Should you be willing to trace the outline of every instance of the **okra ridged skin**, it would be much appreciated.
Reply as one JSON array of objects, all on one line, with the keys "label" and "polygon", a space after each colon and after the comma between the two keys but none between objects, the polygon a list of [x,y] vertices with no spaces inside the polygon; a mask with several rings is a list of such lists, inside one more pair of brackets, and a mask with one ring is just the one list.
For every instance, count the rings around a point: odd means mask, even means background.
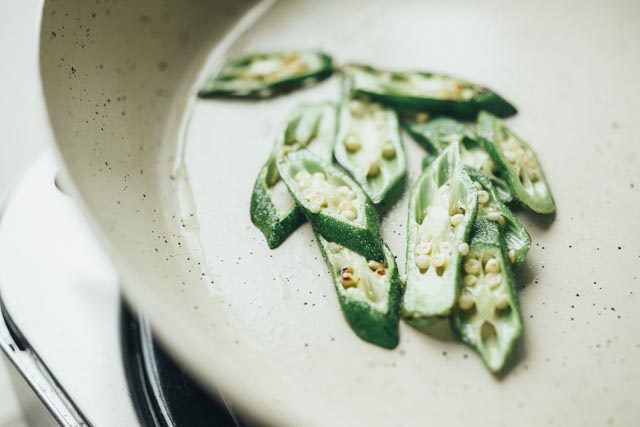
[{"label": "okra ridged skin", "polygon": [[360,299],[353,298],[346,292],[340,279],[340,270],[341,266],[333,264],[328,254],[327,241],[316,234],[319,246],[324,259],[330,271],[343,316],[355,334],[365,341],[387,349],[393,349],[398,345],[399,339],[400,302],[402,297],[402,286],[394,257],[388,247],[384,245],[384,259],[387,270],[388,284],[386,309],[378,310],[371,304]]},{"label": "okra ridged skin", "polygon": [[290,210],[280,217],[271,199],[266,183],[266,177],[269,167],[267,163],[260,171],[259,175],[255,183],[250,205],[250,209],[251,219],[254,224],[264,235],[268,245],[272,249],[274,249],[284,242],[289,235],[305,222],[305,218],[303,212],[299,209],[297,205],[293,205]]},{"label": "okra ridged skin", "polygon": [[293,199],[290,200],[290,206],[286,207],[279,212],[273,199],[271,191],[280,180],[276,166],[276,159],[286,156],[288,152],[309,146],[325,159],[330,160],[332,156],[335,137],[337,129],[337,107],[329,103],[302,105],[293,110],[283,128],[279,133],[268,161],[261,169],[255,182],[250,205],[250,213],[252,222],[259,228],[264,235],[270,248],[274,249],[284,242],[290,234],[306,221],[304,215]]},{"label": "okra ridged skin", "polygon": [[421,330],[440,319],[449,315],[458,298],[459,288],[459,267],[465,247],[477,210],[477,191],[463,166],[459,153],[459,142],[454,142],[439,155],[421,175],[410,193],[407,232],[406,281],[402,307],[402,316],[411,324]]},{"label": "okra ridged skin", "polygon": [[388,194],[392,193],[398,186],[402,185],[407,173],[406,156],[400,132],[400,128],[397,114],[392,110],[379,104],[347,96],[340,108],[339,121],[339,129],[334,150],[334,154],[337,161],[358,183],[375,205],[382,203]]},{"label": "okra ridged skin", "polygon": [[477,125],[477,134],[486,146],[508,184],[515,199],[529,209],[537,213],[546,214],[554,213],[556,209],[554,199],[540,163],[535,153],[527,143],[508,128],[501,119],[483,110],[478,116]]},{"label": "okra ridged skin", "polygon": [[[355,181],[343,171],[309,152],[308,150],[298,150],[277,161],[277,168],[290,193],[315,231],[327,240],[338,243],[370,259],[380,260],[384,258],[383,246],[380,234],[379,217],[372,203]],[[304,190],[298,182],[299,172],[310,175],[321,174],[325,175],[324,181],[328,182],[329,194],[318,193],[310,194],[306,199]],[[342,199],[334,200],[341,187],[347,194]],[[346,202],[347,206],[341,212],[340,209]],[[314,198],[319,202],[316,206]]]},{"label": "okra ridged skin", "polygon": [[[247,55],[232,61],[225,65],[219,73],[209,78],[198,92],[198,96],[202,98],[232,98],[255,99],[267,99],[308,85],[317,83],[331,76],[334,71],[332,58],[325,53],[316,51],[307,51],[295,52],[276,52],[261,54]],[[297,55],[317,58],[318,63],[315,68],[294,73],[292,75],[269,81],[264,78],[254,79],[246,78],[245,83],[240,79],[242,69],[248,67],[252,61],[261,58],[271,58],[286,57],[286,55]]]},{"label": "okra ridged skin", "polygon": [[454,140],[461,141],[461,156],[465,165],[475,168],[489,178],[493,182],[500,200],[505,203],[510,203],[513,198],[509,185],[502,177],[498,176],[499,172],[491,155],[491,151],[485,142],[478,137],[472,128],[454,119],[447,117],[437,117],[426,122],[411,122],[406,125],[407,133],[428,152],[428,156],[423,160],[423,168],[428,166],[435,156],[450,144]]},{"label": "okra ridged skin", "polygon": [[[464,282],[468,282],[470,286],[465,285],[458,304],[453,312],[450,323],[453,331],[460,339],[480,355],[488,369],[496,374],[502,371],[522,333],[523,326],[516,288],[511,267],[506,260],[505,248],[500,235],[500,229],[495,222],[479,217],[474,224],[469,254],[462,268],[464,275],[465,270],[475,274],[465,276]],[[469,258],[479,259],[480,265],[470,263]],[[470,276],[475,277],[475,283],[471,284],[471,280],[466,279]],[[496,285],[496,276],[499,276],[499,284]]]},{"label": "okra ridged skin", "polygon": [[521,222],[501,200],[492,182],[484,175],[472,168],[466,168],[469,175],[473,181],[479,183],[483,190],[487,192],[489,196],[486,203],[482,203],[483,201],[479,192],[478,203],[478,212],[477,217],[487,217],[487,208],[491,208],[491,210],[500,212],[503,219],[497,218],[500,228],[507,252],[507,257],[515,269],[522,264],[531,246],[531,237],[529,233]]},{"label": "okra ridged skin", "polygon": [[[481,110],[489,111],[501,117],[508,117],[516,114],[517,110],[512,104],[491,89],[442,74],[423,72],[404,72],[381,70],[365,65],[351,64],[342,68],[349,77],[354,79],[354,90],[397,109],[425,112],[436,115],[447,115],[463,119],[474,119]],[[475,91],[472,97],[465,99],[450,99],[446,96],[425,94],[420,95],[417,86],[414,90],[411,86],[400,87],[394,80],[416,78],[431,79],[435,77],[457,82],[462,87],[471,88]],[[365,73],[366,79],[359,79],[358,73]]]}]

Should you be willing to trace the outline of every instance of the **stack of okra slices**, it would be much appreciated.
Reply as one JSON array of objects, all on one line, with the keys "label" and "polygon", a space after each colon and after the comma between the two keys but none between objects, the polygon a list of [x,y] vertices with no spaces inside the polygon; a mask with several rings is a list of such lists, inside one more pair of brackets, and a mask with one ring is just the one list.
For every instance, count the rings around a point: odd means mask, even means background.
[{"label": "stack of okra slices", "polygon": [[[436,325],[447,320],[459,338],[478,352],[491,372],[501,372],[523,328],[513,272],[523,261],[532,242],[529,234],[507,205],[516,205],[544,215],[554,213],[555,205],[540,164],[532,148],[500,119],[516,114],[516,108],[490,89],[445,75],[433,73],[385,71],[362,65],[346,65],[339,69],[343,84],[342,100],[337,104],[327,102],[300,106],[292,112],[277,137],[271,154],[258,174],[251,200],[251,220],[263,233],[270,248],[277,247],[306,220],[311,224],[333,280],[345,320],[360,338],[387,349],[398,345],[400,317],[426,334]],[[228,64],[205,84],[199,95],[205,97],[267,98],[321,81],[336,71],[328,54],[312,51],[290,51],[245,56]],[[403,190],[408,170],[401,132],[403,128],[425,151],[423,171],[410,190],[407,231],[406,271],[402,281],[393,255],[380,237],[379,205]],[[285,186],[291,198],[278,197]]]}]

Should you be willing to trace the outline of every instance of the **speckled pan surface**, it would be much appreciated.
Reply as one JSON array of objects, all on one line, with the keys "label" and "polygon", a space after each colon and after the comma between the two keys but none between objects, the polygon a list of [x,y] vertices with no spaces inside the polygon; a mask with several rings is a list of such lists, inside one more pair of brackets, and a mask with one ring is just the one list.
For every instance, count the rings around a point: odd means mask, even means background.
[{"label": "speckled pan surface", "polygon": [[[518,275],[526,333],[510,370],[502,379],[491,376],[472,352],[454,340],[424,336],[402,324],[400,347],[389,352],[357,340],[341,317],[332,284],[307,225],[276,250],[269,251],[259,231],[250,224],[248,204],[255,176],[269,152],[275,130],[290,108],[302,101],[337,99],[338,83],[334,80],[290,96],[256,103],[194,99],[197,82],[217,63],[211,52],[246,12],[263,6],[250,1],[98,1],[62,0],[44,2],[41,41],[41,65],[44,93],[57,145],[77,197],[119,269],[127,296],[146,311],[169,348],[209,386],[215,385],[258,419],[272,425],[466,425],[546,425],[569,426],[634,425],[640,417],[640,337],[638,333],[640,285],[640,168],[637,114],[640,109],[639,3],[635,1],[597,2],[348,1],[279,1],[231,47],[231,53],[286,48],[320,48],[334,54],[338,62],[354,61],[389,67],[427,69],[450,73],[493,87],[517,105],[521,114],[507,122],[537,150],[559,207],[554,222],[519,212],[535,243]],[[406,205],[402,201],[383,222],[385,238],[403,265]],[[407,140],[413,180],[422,152]]]}]

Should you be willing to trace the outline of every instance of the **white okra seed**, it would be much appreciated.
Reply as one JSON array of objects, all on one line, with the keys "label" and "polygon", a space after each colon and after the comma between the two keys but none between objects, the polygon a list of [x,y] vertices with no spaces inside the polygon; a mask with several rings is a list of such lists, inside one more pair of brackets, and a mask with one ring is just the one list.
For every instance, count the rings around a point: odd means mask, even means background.
[{"label": "white okra seed", "polygon": [[477,283],[478,279],[476,276],[472,275],[467,275],[463,278],[463,282],[464,286],[469,287],[473,287]]},{"label": "white okra seed", "polygon": [[486,217],[488,220],[495,221],[500,221],[502,218],[502,213],[497,211],[493,211],[488,213],[487,213]]},{"label": "white okra seed", "polygon": [[466,256],[469,252],[469,248],[470,250],[468,243],[464,242],[458,246],[458,251],[461,255]]},{"label": "white okra seed", "polygon": [[427,255],[420,255],[415,258],[415,262],[418,268],[423,271],[428,269],[430,265],[431,261],[431,257]]},{"label": "white okra seed", "polygon": [[356,219],[357,217],[357,212],[351,209],[349,209],[341,212],[341,215],[346,219],[351,221]]},{"label": "white okra seed", "polygon": [[488,192],[484,190],[480,190],[479,192],[478,190],[478,202],[482,204],[485,204],[490,201],[489,200],[490,197]]},{"label": "white okra seed", "polygon": [[326,180],[326,177],[324,173],[320,172],[316,172],[312,175],[312,179],[318,181],[322,181]]},{"label": "white okra seed", "polygon": [[515,250],[511,249],[508,253],[509,260],[513,263],[515,262]]},{"label": "white okra seed", "polygon": [[310,212],[316,214],[320,212],[321,211],[321,207],[319,204],[311,203],[308,208]]},{"label": "white okra seed", "polygon": [[458,302],[461,309],[464,310],[468,310],[474,307],[475,303],[474,299],[473,298],[469,293],[465,292],[461,294],[461,295]]},{"label": "white okra seed", "polygon": [[485,275],[486,284],[487,283],[489,287],[492,290],[497,288],[501,285],[502,281],[502,275],[498,273],[489,273]]},{"label": "white okra seed", "polygon": [[469,274],[474,275],[476,275],[480,273],[482,266],[480,261],[479,260],[472,258],[468,258],[464,263],[464,271]]},{"label": "white okra seed", "polygon": [[425,242],[423,241],[418,244],[415,249],[415,253],[419,255],[431,255],[433,246],[431,242]]},{"label": "white okra seed", "polygon": [[497,296],[496,295],[495,304],[495,308],[498,310],[502,310],[506,309],[509,305],[509,301],[507,297],[505,295],[501,294]]},{"label": "white okra seed", "polygon": [[464,219],[464,215],[462,214],[456,214],[450,217],[450,221],[451,225],[455,227],[461,224]]},{"label": "white okra seed", "polygon": [[431,261],[434,267],[445,267],[447,263],[447,257],[440,253],[436,253],[438,254],[433,255]]},{"label": "white okra seed", "polygon": [[499,273],[500,271],[500,266],[498,262],[495,258],[490,258],[486,263],[484,268],[486,269],[484,270],[490,273]]}]

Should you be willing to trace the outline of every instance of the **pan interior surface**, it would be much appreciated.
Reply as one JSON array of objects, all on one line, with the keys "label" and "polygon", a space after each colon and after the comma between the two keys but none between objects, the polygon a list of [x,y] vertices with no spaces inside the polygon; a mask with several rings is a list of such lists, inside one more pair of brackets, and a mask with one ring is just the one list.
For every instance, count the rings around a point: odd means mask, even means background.
[{"label": "pan interior surface", "polygon": [[[470,416],[481,425],[506,425],[520,419],[524,425],[632,424],[640,412],[630,401],[640,383],[638,349],[640,344],[634,331],[638,280],[632,267],[638,265],[640,216],[625,217],[625,223],[610,220],[610,213],[639,208],[636,153],[628,142],[636,136],[631,126],[640,107],[640,88],[630,84],[640,72],[640,54],[631,48],[640,31],[632,16],[639,16],[640,5],[620,0],[615,7],[589,2],[542,3],[393,1],[279,1],[258,19],[260,3],[186,1],[95,4],[72,0],[45,3],[41,40],[41,63],[45,98],[61,156],[78,198],[120,270],[125,294],[146,312],[165,344],[208,385],[219,389],[256,418],[273,425],[378,425],[467,424]],[[557,201],[558,214],[553,221],[519,212],[535,243],[517,275],[525,325],[524,337],[505,376],[497,378],[487,372],[479,358],[447,332],[426,337],[402,323],[400,344],[396,350],[383,350],[359,340],[343,320],[328,273],[308,224],[300,228],[278,249],[270,250],[248,216],[253,183],[288,112],[299,104],[340,99],[340,85],[337,76],[314,87],[265,101],[195,99],[196,88],[226,58],[250,52],[305,48],[325,50],[339,64],[358,62],[394,69],[422,69],[447,73],[491,87],[515,103],[521,113],[507,122],[536,149]],[[406,195],[384,216],[383,234],[404,272]],[[411,183],[416,179],[424,152],[406,136]],[[258,20],[236,40],[223,39],[252,10]]]}]

